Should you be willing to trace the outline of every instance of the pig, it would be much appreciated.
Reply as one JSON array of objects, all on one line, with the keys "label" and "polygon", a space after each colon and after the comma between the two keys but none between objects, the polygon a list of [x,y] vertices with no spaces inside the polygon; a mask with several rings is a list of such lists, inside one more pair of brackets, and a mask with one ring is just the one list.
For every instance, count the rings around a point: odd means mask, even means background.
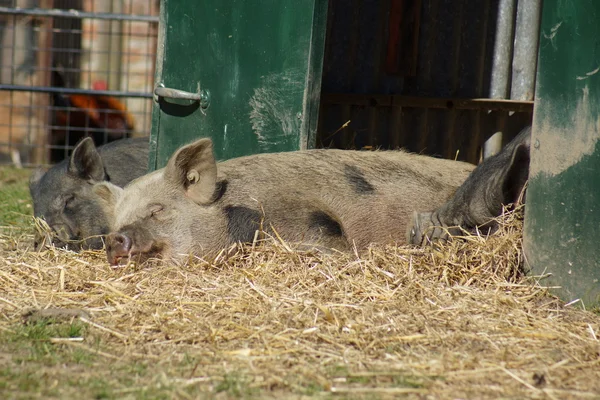
[{"label": "pig", "polygon": [[518,135],[497,154],[483,161],[457,190],[454,196],[441,206],[433,211],[419,212],[414,212],[412,223],[407,230],[407,242],[416,245],[423,245],[441,240],[446,240],[451,236],[460,235],[464,232],[473,232],[477,230],[484,233],[492,232],[498,227],[495,218],[501,214],[504,206],[517,203],[521,197],[523,202],[525,198],[524,189],[529,175],[531,126],[527,126]]},{"label": "pig", "polygon": [[51,242],[57,246],[65,246],[71,250],[92,249],[99,249],[103,247],[102,235],[108,234],[109,223],[91,187],[98,182],[107,181],[119,186],[125,186],[128,182],[145,174],[148,166],[148,137],[118,140],[96,148],[92,138],[88,137],[78,142],[69,158],[55,165],[46,172],[40,169],[36,170],[30,178],[30,193],[33,201],[34,217],[44,218],[53,233],[46,237],[36,236],[34,247],[39,250],[45,242]]},{"label": "pig", "polygon": [[287,242],[310,248],[345,251],[362,250],[372,243],[403,243],[405,230],[414,209],[439,206],[449,198],[475,167],[471,164],[396,151],[359,151],[318,149],[283,153],[258,154],[216,163],[211,139],[203,138],[181,148],[172,155],[165,167],[133,181],[123,189],[109,182],[96,183],[93,190],[102,201],[104,211],[112,220],[112,233],[107,236],[106,251],[110,265],[119,265],[133,260],[141,262],[151,258],[177,262],[189,255],[210,259],[233,243],[252,243],[258,231],[278,236]]}]

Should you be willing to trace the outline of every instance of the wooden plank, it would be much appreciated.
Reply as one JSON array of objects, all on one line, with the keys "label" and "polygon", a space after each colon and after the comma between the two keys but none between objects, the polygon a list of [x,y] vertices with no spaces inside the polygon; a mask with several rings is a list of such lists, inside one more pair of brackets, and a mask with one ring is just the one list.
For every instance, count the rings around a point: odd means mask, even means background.
[{"label": "wooden plank", "polygon": [[363,106],[380,107],[385,107],[396,106],[401,107],[424,108],[459,109],[486,110],[495,110],[521,112],[533,112],[534,101],[522,101],[498,99],[476,98],[434,98],[398,95],[364,94],[346,94],[326,93],[322,95],[322,101],[327,104],[347,104]]},{"label": "wooden plank", "polygon": [[[50,95],[46,93],[35,93],[37,121],[43,126],[35,126],[36,133],[34,136],[34,146],[31,153],[31,163],[38,165],[49,163],[49,152],[48,147],[51,129],[50,99]],[[52,51],[53,45],[53,35],[51,34],[54,21],[52,17],[39,18],[38,37],[39,47],[37,57],[37,85],[44,86],[49,86],[51,81]],[[41,9],[52,9],[54,6],[54,0],[41,0],[39,4]]]},{"label": "wooden plank", "polygon": [[389,26],[389,30],[385,66],[385,71],[389,74],[408,76],[416,76],[418,52],[419,27],[420,21],[421,0],[390,0]]}]

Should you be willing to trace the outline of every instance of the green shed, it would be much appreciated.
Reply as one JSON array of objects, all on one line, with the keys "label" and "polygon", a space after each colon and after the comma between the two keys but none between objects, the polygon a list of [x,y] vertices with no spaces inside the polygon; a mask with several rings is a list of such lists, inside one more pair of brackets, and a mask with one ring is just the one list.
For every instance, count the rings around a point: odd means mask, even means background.
[{"label": "green shed", "polygon": [[530,177],[527,198],[524,239],[525,254],[534,274],[546,278],[541,281],[549,286],[559,286],[554,290],[567,302],[580,302],[587,307],[600,304],[600,249],[598,237],[600,230],[600,26],[600,2],[593,0],[581,0],[569,2],[558,0],[545,0],[543,10],[531,154]]},{"label": "green shed", "polygon": [[317,124],[327,5],[327,0],[283,0],[258,2],[249,0],[198,1],[163,0],[161,8],[158,49],[150,165],[151,169],[162,167],[176,148],[198,137],[212,137],[217,158],[222,159],[262,152],[288,151],[306,148],[309,142],[313,142]]}]

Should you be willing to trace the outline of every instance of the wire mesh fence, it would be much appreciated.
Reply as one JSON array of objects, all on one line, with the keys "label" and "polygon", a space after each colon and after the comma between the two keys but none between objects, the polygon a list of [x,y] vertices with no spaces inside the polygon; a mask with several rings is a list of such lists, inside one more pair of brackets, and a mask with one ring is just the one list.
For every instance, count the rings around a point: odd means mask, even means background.
[{"label": "wire mesh fence", "polygon": [[98,145],[122,138],[149,134],[159,6],[159,0],[0,0],[0,164],[37,165],[55,163],[65,158],[79,139],[90,135]]}]

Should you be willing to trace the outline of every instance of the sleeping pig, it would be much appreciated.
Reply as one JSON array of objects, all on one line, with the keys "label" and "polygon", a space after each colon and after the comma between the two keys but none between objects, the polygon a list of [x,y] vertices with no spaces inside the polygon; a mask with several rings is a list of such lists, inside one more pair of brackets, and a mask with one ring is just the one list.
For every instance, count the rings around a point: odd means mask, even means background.
[{"label": "sleeping pig", "polygon": [[285,241],[306,246],[347,251],[355,247],[360,251],[372,243],[402,243],[414,210],[434,208],[444,203],[475,167],[470,164],[418,155],[400,151],[378,151],[310,150],[294,152],[253,155],[216,163],[211,140],[204,138],[179,149],[170,159],[166,167],[135,180],[123,189],[109,182],[97,183],[93,190],[100,199],[105,213],[112,222],[112,232],[107,238],[107,256],[111,266],[125,263],[131,258],[141,261],[151,258],[175,260],[189,254],[209,258],[236,242],[252,242],[258,230],[278,235]]},{"label": "sleeping pig", "polygon": [[55,165],[46,172],[39,169],[30,177],[30,191],[34,208],[34,216],[45,219],[52,232],[44,237],[37,235],[34,246],[38,249],[45,243],[68,247],[73,250],[84,248],[98,249],[103,247],[102,235],[108,234],[108,222],[92,188],[95,183],[108,181],[118,186],[124,186],[133,179],[141,176],[147,172],[148,162],[148,138],[125,139],[112,142],[106,145],[96,148],[92,139],[88,137],[80,141],[75,147],[70,157]]}]

